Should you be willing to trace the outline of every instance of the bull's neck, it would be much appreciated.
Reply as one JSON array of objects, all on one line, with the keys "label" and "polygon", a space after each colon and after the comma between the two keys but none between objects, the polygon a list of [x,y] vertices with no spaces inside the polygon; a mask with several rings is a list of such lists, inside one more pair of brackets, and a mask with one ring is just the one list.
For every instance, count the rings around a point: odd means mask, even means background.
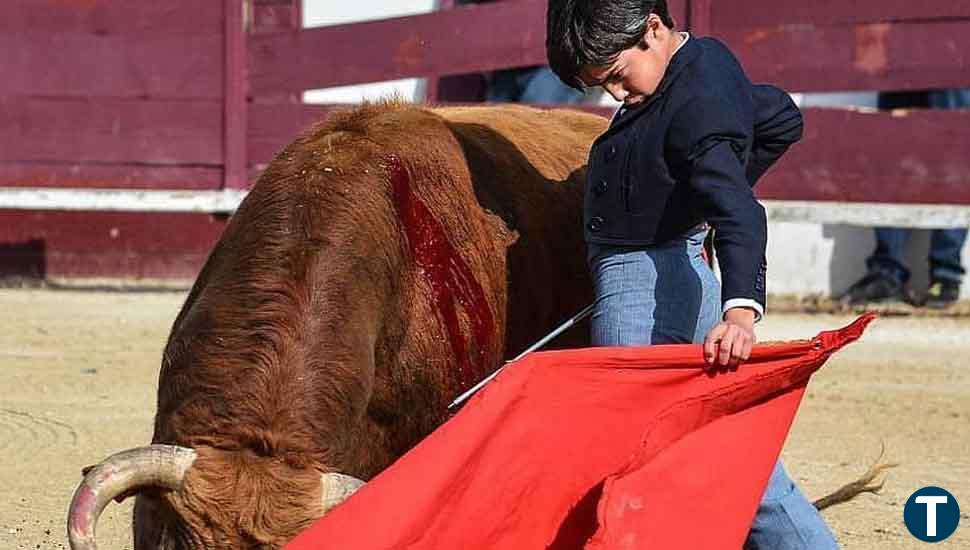
[{"label": "bull's neck", "polygon": [[447,337],[447,342],[456,361],[455,370],[459,384],[463,387],[471,386],[487,374],[495,365],[495,351],[502,347],[497,340],[501,337],[498,325],[481,278],[488,274],[475,272],[455,242],[459,237],[446,229],[443,223],[417,191],[412,176],[398,157],[390,155],[385,160],[396,212],[405,234],[408,253],[418,274],[416,283],[424,285],[429,291],[428,299],[436,320]]}]

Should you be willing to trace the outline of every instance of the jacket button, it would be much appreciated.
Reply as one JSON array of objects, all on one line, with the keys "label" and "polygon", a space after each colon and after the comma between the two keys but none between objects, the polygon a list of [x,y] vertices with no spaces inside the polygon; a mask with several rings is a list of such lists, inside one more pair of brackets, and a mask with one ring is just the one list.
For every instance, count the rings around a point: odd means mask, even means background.
[{"label": "jacket button", "polygon": [[608,187],[608,183],[606,180],[602,180],[594,185],[593,191],[596,196],[601,196],[607,191]]},{"label": "jacket button", "polygon": [[607,160],[611,160],[616,156],[617,150],[616,146],[611,144],[609,148],[608,148],[606,156]]},{"label": "jacket button", "polygon": [[604,218],[597,216],[590,219],[588,223],[587,228],[592,232],[596,232],[600,230],[605,222]]}]

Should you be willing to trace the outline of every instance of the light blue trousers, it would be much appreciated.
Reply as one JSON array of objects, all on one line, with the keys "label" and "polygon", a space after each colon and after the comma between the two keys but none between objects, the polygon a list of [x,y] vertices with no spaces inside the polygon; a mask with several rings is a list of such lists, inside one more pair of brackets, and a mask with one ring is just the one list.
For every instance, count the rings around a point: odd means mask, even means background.
[{"label": "light blue trousers", "polygon": [[[611,346],[687,343],[702,343],[708,331],[719,322],[721,315],[720,284],[702,256],[703,242],[708,231],[703,230],[663,245],[647,247],[621,247],[590,244],[588,257],[597,304],[592,319],[592,345]],[[745,550],[826,550],[839,548],[836,541],[822,518],[789,477],[779,460],[772,474],[745,545]]]}]

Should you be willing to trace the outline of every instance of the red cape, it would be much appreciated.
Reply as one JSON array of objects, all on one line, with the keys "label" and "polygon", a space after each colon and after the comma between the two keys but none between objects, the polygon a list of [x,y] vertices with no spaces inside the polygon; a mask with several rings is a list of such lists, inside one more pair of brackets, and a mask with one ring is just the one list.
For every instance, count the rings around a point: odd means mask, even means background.
[{"label": "red cape", "polygon": [[291,542],[285,550],[470,549],[739,549],[743,544],[773,466],[777,460],[809,378],[839,348],[859,338],[874,315],[865,315],[844,329],[822,333],[812,340],[755,346],[751,358],[736,373],[705,375],[700,345],[657,346],[634,348],[601,348],[533,353],[504,371],[456,415],[362,489]]}]

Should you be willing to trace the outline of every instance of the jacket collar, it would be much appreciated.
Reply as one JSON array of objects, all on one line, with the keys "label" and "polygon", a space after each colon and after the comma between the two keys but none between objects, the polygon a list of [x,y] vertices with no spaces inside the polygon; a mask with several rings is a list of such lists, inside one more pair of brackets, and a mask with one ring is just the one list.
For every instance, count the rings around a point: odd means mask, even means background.
[{"label": "jacket collar", "polygon": [[666,94],[671,86],[691,63],[702,53],[702,48],[697,37],[692,35],[672,57],[655,93],[642,103],[629,108],[622,116],[615,118],[613,123],[604,135],[611,134],[616,130],[629,124],[629,122],[637,118],[662,96]]}]

